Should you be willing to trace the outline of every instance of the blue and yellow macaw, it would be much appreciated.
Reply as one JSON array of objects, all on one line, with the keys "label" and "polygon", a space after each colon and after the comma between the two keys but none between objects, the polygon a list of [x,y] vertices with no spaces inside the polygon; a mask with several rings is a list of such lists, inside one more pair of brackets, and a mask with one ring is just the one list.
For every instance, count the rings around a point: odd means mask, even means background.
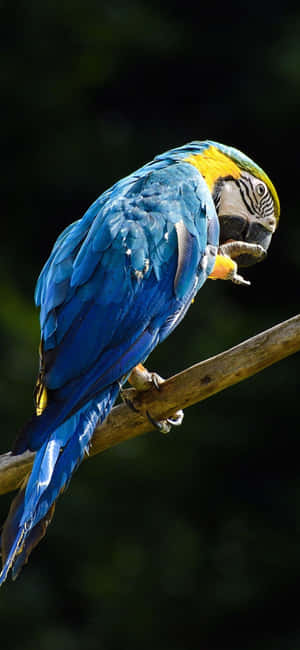
[{"label": "blue and yellow macaw", "polygon": [[10,570],[14,579],[43,535],[53,515],[57,498],[66,488],[74,471],[87,453],[95,427],[106,418],[127,378],[134,375],[157,344],[164,340],[181,321],[198,291],[208,277],[228,279],[238,283],[246,283],[237,271],[238,267],[259,261],[266,253],[279,219],[279,201],[275,188],[263,170],[238,150],[210,141],[195,141],[157,156],[154,160],[115,184],[96,200],[81,219],[68,226],[58,238],[37,282],[35,300],[40,309],[41,336],[39,373],[35,393],[36,412],[16,442],[13,453],[20,454],[28,449],[36,452],[33,468],[12,505],[2,533],[2,570],[0,584],[4,582]]}]

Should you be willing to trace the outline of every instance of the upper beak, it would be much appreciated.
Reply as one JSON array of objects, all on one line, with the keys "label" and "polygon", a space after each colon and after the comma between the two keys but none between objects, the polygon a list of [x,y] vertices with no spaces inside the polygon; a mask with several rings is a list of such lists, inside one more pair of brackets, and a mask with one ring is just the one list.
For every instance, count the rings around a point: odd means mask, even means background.
[{"label": "upper beak", "polygon": [[255,257],[250,254],[242,254],[235,259],[235,261],[239,267],[243,267],[250,266],[262,260],[266,257],[269,246],[271,242],[273,232],[257,220],[255,219],[251,220],[251,221],[243,216],[225,216],[219,216],[220,226],[220,245],[221,245],[229,241],[243,241],[249,243],[258,244],[263,248],[264,252],[260,257]]}]

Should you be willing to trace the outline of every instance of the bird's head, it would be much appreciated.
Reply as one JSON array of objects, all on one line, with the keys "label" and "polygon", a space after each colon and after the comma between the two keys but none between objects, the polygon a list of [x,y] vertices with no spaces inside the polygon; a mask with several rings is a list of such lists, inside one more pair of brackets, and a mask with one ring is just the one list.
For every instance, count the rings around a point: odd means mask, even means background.
[{"label": "bird's head", "polygon": [[[262,248],[261,256],[253,255],[249,252],[236,255],[234,259],[239,266],[249,266],[261,260],[266,256],[273,234],[277,227],[280,211],[280,206],[277,193],[271,181],[264,171],[249,158],[236,149],[210,141],[206,141],[202,143],[193,143],[194,147],[192,154],[185,159],[198,168],[205,180],[212,194],[220,224],[220,245],[237,241],[252,244],[259,244]],[[196,144],[198,144],[199,152],[196,152]]]}]

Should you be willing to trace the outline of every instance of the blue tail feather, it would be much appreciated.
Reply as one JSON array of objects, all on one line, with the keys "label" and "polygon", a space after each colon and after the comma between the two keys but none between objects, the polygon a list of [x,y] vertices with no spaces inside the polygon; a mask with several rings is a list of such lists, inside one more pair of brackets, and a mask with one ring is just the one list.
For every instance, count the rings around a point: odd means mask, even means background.
[{"label": "blue tail feather", "polygon": [[0,575],[0,586],[5,581],[10,569],[14,579],[27,561],[32,550],[44,535],[54,513],[56,500],[62,491],[66,489],[73,473],[81,462],[89,447],[90,441],[97,423],[103,421],[111,409],[119,390],[118,384],[114,384],[100,396],[88,403],[56,429],[48,438],[36,455],[32,471],[27,483],[22,488],[13,502],[1,536],[3,569]]}]

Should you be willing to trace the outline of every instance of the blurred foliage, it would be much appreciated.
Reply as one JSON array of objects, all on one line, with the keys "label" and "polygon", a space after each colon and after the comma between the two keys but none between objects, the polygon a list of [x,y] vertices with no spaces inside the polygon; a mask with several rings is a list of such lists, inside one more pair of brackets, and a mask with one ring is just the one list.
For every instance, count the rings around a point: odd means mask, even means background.
[{"label": "blurred foliage", "polygon": [[[1,2],[2,160],[0,363],[2,451],[6,451],[20,426],[31,416],[31,395],[37,366],[38,316],[31,300],[37,275],[61,229],[82,214],[94,198],[117,179],[171,146],[206,137],[237,146],[255,159],[269,173],[277,188],[282,202],[282,220],[267,262],[246,272],[253,285],[248,289],[208,281],[179,329],[152,356],[148,365],[166,376],[234,344],[298,312],[300,225],[296,192],[299,165],[300,11],[298,3],[270,0],[243,5],[235,0],[220,5],[186,2],[98,1],[9,0]],[[164,437],[157,433],[126,443],[83,464],[59,506],[45,542],[37,549],[17,583],[4,585],[0,598],[1,643],[8,650],[94,649],[184,650],[196,647],[202,650],[300,650],[298,599],[300,572],[300,484],[298,464],[298,388],[299,360],[297,356],[187,411],[183,427]],[[11,495],[1,498],[1,515],[4,519]]]}]

